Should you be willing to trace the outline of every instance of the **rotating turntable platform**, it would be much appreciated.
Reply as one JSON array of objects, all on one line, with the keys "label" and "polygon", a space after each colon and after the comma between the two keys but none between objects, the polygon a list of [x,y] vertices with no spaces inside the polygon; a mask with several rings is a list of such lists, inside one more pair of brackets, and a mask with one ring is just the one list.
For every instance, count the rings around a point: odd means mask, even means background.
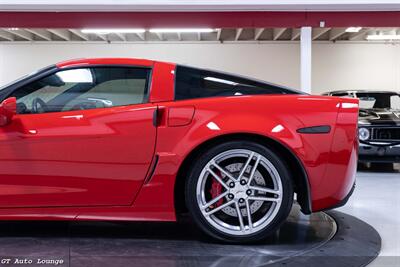
[{"label": "rotating turntable platform", "polygon": [[54,260],[62,260],[57,266],[162,266],[285,266],[322,266],[326,267],[355,266],[365,266],[379,254],[381,242],[380,237],[371,226],[353,217],[340,212],[318,213],[308,216],[302,215],[296,205],[287,221],[275,235],[260,243],[249,245],[234,245],[218,244],[207,238],[189,221],[178,223],[66,222],[0,222],[0,258],[33,260],[31,266],[36,266],[37,259]]}]

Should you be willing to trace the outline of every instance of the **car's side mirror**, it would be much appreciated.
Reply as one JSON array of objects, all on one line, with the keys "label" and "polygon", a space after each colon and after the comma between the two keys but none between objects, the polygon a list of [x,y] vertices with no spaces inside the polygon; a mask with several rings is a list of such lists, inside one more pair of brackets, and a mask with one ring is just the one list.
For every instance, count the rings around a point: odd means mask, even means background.
[{"label": "car's side mirror", "polygon": [[16,115],[17,106],[15,97],[11,97],[6,99],[0,104],[0,126],[4,126],[10,123],[12,119],[13,116]]}]

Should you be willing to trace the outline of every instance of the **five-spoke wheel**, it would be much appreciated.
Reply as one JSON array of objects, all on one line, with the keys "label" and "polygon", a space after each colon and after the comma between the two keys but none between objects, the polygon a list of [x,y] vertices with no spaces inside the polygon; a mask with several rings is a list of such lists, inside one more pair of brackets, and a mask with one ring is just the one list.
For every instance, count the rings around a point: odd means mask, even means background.
[{"label": "five-spoke wheel", "polygon": [[186,195],[187,203],[192,216],[202,229],[211,235],[225,241],[242,242],[259,240],[269,234],[285,219],[292,204],[292,188],[289,175],[284,163],[276,154],[266,147],[247,141],[232,141],[217,146],[202,154],[196,162],[188,179]]}]

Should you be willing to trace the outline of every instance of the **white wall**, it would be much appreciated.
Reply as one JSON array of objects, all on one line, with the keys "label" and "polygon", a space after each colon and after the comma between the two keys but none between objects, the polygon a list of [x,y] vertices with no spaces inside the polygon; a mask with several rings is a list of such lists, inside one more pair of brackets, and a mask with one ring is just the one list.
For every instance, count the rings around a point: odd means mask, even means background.
[{"label": "white wall", "polygon": [[[51,44],[39,43],[29,44],[1,43],[0,48],[0,85],[7,83],[23,75],[59,61],[75,58],[86,57],[130,57],[145,58],[175,62],[195,66],[204,67],[236,73],[253,77],[296,88],[300,86],[300,74],[299,67],[300,52],[298,43],[238,44],[184,44],[180,43],[168,44],[100,44],[96,43],[86,44],[79,43],[65,44]],[[319,93],[331,90],[350,89],[400,90],[400,45],[370,44],[317,43],[313,45],[313,93]]]},{"label": "white wall", "polygon": [[318,93],[332,90],[355,89],[392,90],[400,91],[400,45],[384,44],[373,44],[367,43],[351,44],[338,43],[334,44],[321,44],[313,45],[313,80],[312,85],[314,93]]},{"label": "white wall", "polygon": [[299,75],[298,71],[299,61],[299,48],[297,44],[271,45],[243,44],[171,44],[50,44],[14,44],[0,44],[0,85],[12,80],[24,74],[29,73],[41,67],[55,63],[59,61],[75,58],[90,57],[128,57],[143,58],[167,61],[237,73],[272,81],[290,86],[298,87],[299,81]]}]

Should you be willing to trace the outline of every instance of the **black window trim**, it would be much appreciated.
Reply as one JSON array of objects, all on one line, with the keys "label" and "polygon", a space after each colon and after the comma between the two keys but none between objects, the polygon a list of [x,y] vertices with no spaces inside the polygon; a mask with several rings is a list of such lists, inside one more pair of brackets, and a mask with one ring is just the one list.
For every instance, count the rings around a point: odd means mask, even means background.
[{"label": "black window trim", "polygon": [[[153,71],[153,67],[148,66],[125,64],[92,64],[88,65],[79,65],[67,67],[60,68],[55,65],[52,65],[43,69],[37,73],[32,76],[29,76],[15,83],[11,84],[7,87],[0,91],[0,103],[6,99],[17,90],[24,86],[42,79],[52,75],[60,71],[77,69],[92,68],[99,68],[103,67],[112,68],[140,68],[149,70],[148,77],[145,87],[147,90],[143,103],[133,104],[129,104],[132,105],[146,104],[150,103],[151,87],[152,83]],[[36,114],[20,114],[23,115],[38,115]],[[59,113],[58,111],[56,112],[45,112],[48,113]],[[121,105],[124,106],[130,106],[128,105]]]}]

